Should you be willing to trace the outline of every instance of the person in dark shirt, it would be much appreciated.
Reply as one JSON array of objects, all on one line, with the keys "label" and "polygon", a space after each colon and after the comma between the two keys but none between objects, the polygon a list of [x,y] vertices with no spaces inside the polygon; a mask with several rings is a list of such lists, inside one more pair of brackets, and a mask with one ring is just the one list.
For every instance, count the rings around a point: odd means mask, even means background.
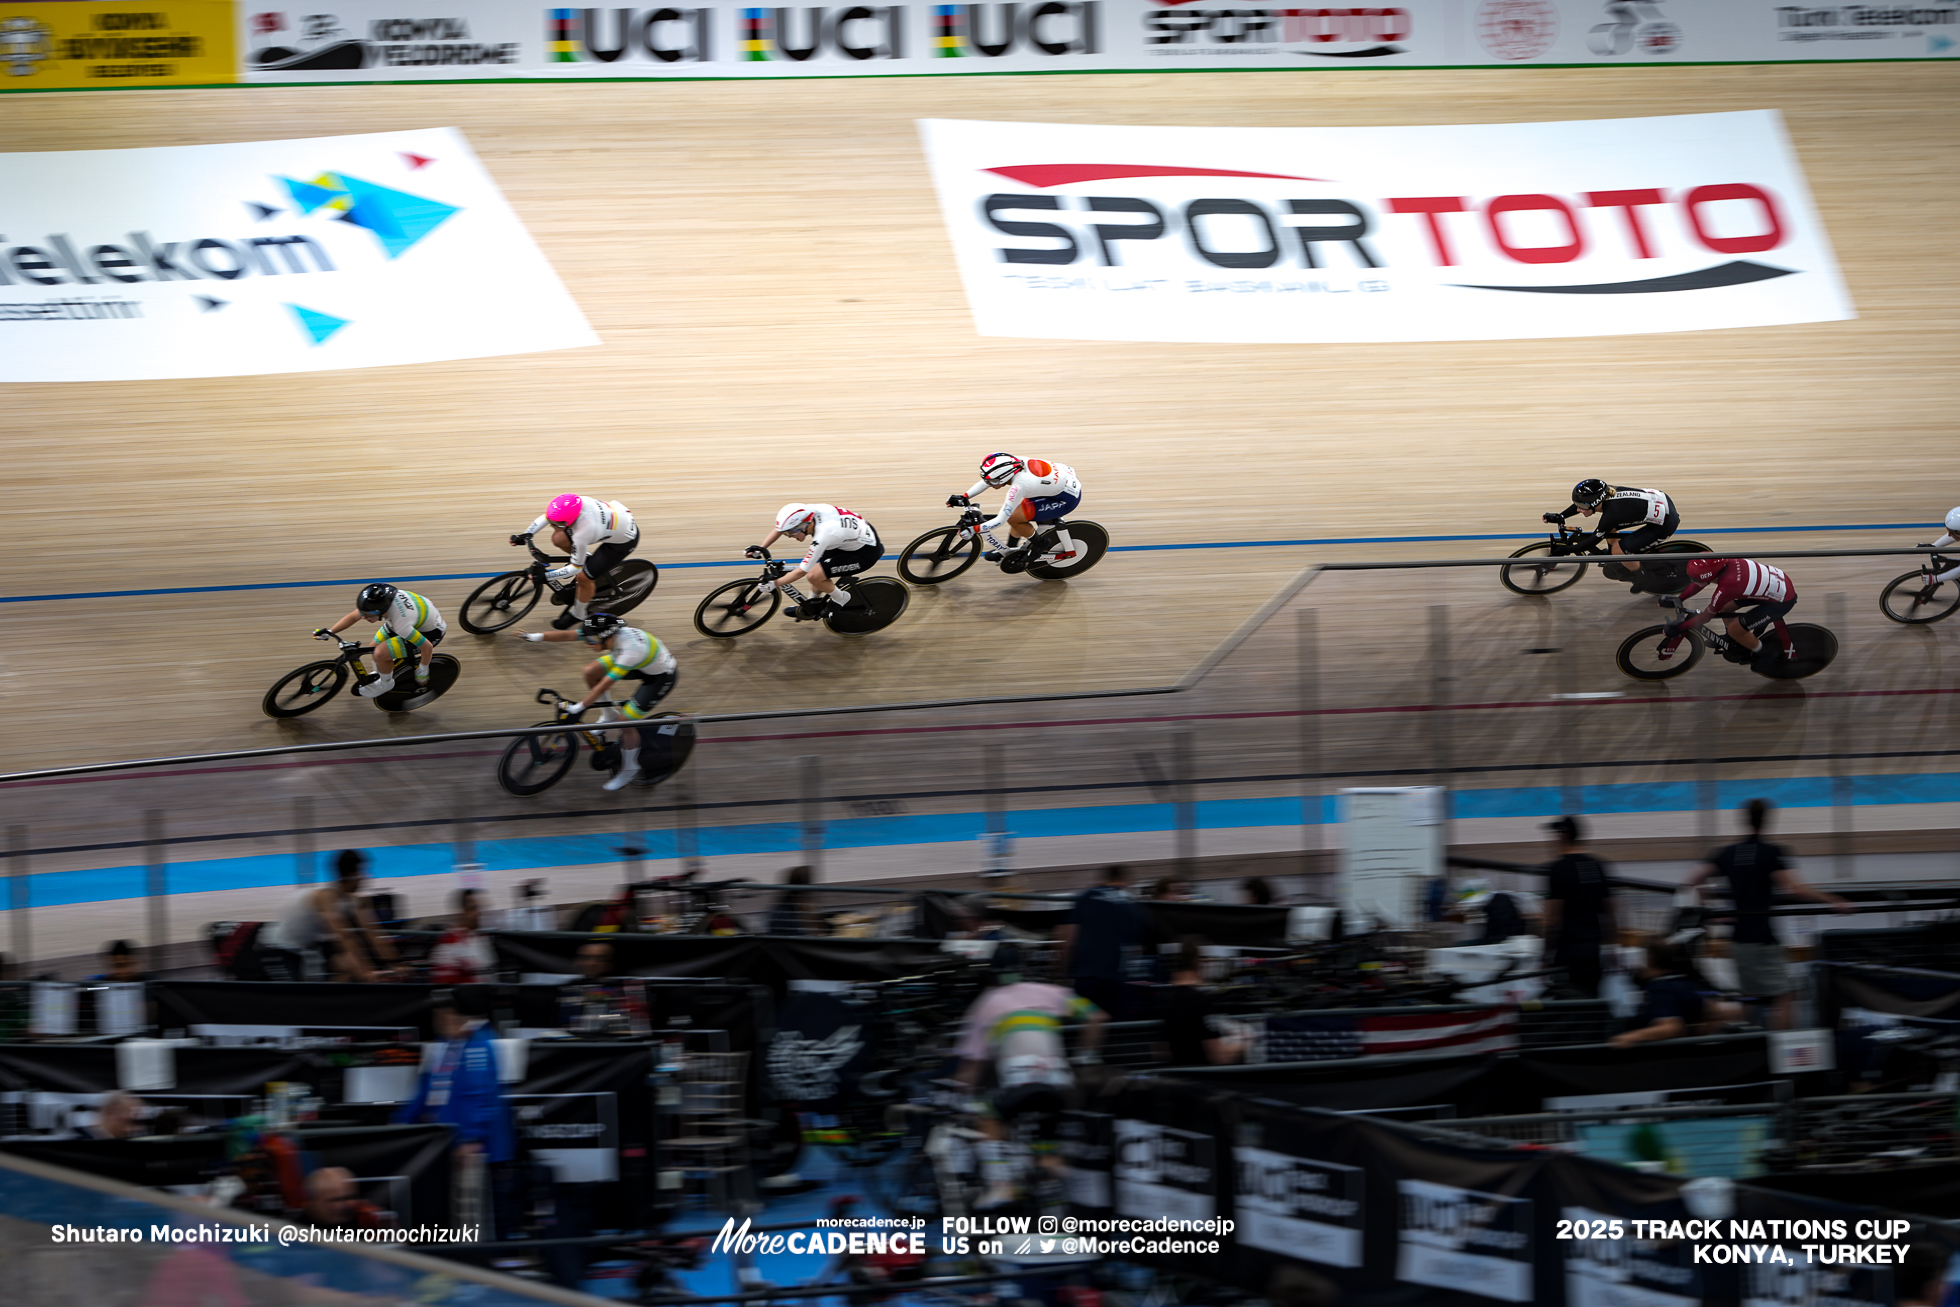
[{"label": "person in dark shirt", "polygon": [[1584,998],[1597,998],[1603,973],[1601,954],[1603,943],[1614,934],[1615,924],[1607,867],[1584,849],[1583,829],[1575,817],[1563,816],[1545,827],[1555,835],[1557,855],[1544,869],[1547,880],[1544,903],[1545,929],[1548,941],[1546,955],[1551,964],[1564,969],[1571,986]]},{"label": "person in dark shirt", "polygon": [[1678,945],[1655,943],[1648,946],[1646,960],[1636,973],[1645,996],[1634,1027],[1608,1040],[1612,1047],[1621,1049],[1644,1043],[1703,1033],[1705,1025],[1724,1014],[1705,999],[1694,977],[1691,958]]},{"label": "person in dark shirt", "polygon": [[1065,923],[1057,929],[1063,973],[1072,980],[1074,991],[1110,1015],[1111,1020],[1122,1020],[1129,1011],[1128,993],[1129,963],[1139,952],[1147,932],[1145,919],[1127,891],[1130,875],[1127,866],[1112,863],[1104,869],[1100,882],[1079,893]]},{"label": "person in dark shirt", "polygon": [[1730,945],[1741,993],[1763,1000],[1770,1007],[1770,1028],[1789,1029],[1794,1011],[1794,985],[1770,913],[1776,892],[1831,905],[1840,913],[1853,910],[1845,899],[1804,885],[1785,858],[1783,848],[1762,839],[1771,805],[1764,799],[1751,799],[1742,809],[1750,831],[1748,838],[1715,851],[1683,883],[1696,889],[1716,874],[1726,879],[1735,913]]},{"label": "person in dark shirt", "polygon": [[1243,1056],[1244,1048],[1240,1041],[1219,1036],[1212,1030],[1210,1020],[1215,1010],[1212,998],[1202,986],[1201,940],[1189,936],[1181,941],[1169,984],[1158,991],[1169,1066],[1197,1066],[1235,1063]]},{"label": "person in dark shirt", "polygon": [[[817,933],[811,928],[810,915],[807,909],[807,896],[792,888],[779,894],[769,914],[767,934],[774,936],[808,936]],[[785,876],[785,884],[791,886],[807,886],[813,883],[812,868],[806,865],[790,868]]]}]

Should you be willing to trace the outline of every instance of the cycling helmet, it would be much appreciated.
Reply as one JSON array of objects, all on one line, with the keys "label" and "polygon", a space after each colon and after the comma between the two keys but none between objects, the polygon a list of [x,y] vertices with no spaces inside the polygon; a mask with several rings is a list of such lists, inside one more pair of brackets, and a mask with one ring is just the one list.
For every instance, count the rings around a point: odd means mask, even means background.
[{"label": "cycling helmet", "polygon": [[549,504],[545,517],[549,523],[560,526],[567,526],[577,521],[584,509],[584,498],[577,494],[565,494],[555,497]]},{"label": "cycling helmet", "polygon": [[582,641],[588,643],[596,643],[610,636],[624,627],[625,623],[621,617],[607,612],[594,612],[585,617],[580,625],[579,634]]},{"label": "cycling helmet", "polygon": [[1957,507],[1948,512],[1944,520],[1945,530],[1950,534],[1960,534],[1960,507]]},{"label": "cycling helmet", "polygon": [[791,503],[783,506],[777,514],[775,526],[776,531],[785,535],[795,532],[807,531],[814,528],[816,515],[813,506],[799,503]]},{"label": "cycling helmet", "polygon": [[1684,564],[1684,571],[1691,580],[1703,581],[1713,576],[1724,568],[1730,560],[1724,559],[1695,559]]},{"label": "cycling helmet", "polygon": [[379,583],[366,585],[357,595],[356,608],[363,617],[376,618],[386,614],[399,592],[395,586]]},{"label": "cycling helmet", "polygon": [[1573,490],[1573,502],[1581,507],[1590,508],[1597,507],[1611,492],[1611,487],[1599,478],[1588,478],[1578,483]]},{"label": "cycling helmet", "polygon": [[986,457],[980,466],[980,476],[990,487],[1001,488],[1024,470],[1025,464],[1020,458],[1005,452],[997,452]]}]

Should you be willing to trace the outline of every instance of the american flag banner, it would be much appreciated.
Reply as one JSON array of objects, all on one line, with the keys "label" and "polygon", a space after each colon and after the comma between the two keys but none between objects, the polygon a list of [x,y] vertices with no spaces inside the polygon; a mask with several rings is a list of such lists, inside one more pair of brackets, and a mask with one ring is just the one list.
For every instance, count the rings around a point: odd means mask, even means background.
[{"label": "american flag banner", "polygon": [[1266,1063],[1313,1061],[1390,1054],[1445,1057],[1513,1051],[1519,1046],[1517,1008],[1506,1006],[1444,1012],[1394,1011],[1307,1014],[1267,1017],[1264,1022],[1263,1058]]}]

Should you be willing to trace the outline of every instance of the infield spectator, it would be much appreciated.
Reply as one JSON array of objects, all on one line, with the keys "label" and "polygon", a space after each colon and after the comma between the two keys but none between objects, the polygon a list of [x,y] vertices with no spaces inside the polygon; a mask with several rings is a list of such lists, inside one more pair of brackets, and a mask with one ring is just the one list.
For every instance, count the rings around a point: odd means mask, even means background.
[{"label": "infield spectator", "polygon": [[267,973],[280,980],[319,979],[323,975],[336,980],[381,981],[395,978],[391,967],[399,962],[399,954],[377,927],[360,895],[367,859],[359,850],[343,850],[337,857],[335,882],[304,890],[286,915],[260,936],[260,947],[266,952]]},{"label": "infield spectator", "polygon": [[346,1167],[326,1166],[315,1169],[306,1179],[306,1201],[303,1211],[307,1222],[318,1227],[374,1229],[393,1227],[397,1218],[360,1199],[355,1176]]},{"label": "infield spectator", "polygon": [[1128,892],[1130,870],[1120,863],[1106,866],[1099,882],[1078,894],[1064,924],[1057,928],[1062,973],[1072,980],[1074,991],[1108,1014],[1111,1020],[1123,1020],[1130,1009],[1127,983],[1140,963],[1142,946],[1150,932],[1143,914]]},{"label": "infield spectator", "polygon": [[103,951],[105,969],[103,973],[89,977],[89,983],[140,983],[149,980],[150,976],[137,966],[136,951],[127,940],[115,940],[106,945]]},{"label": "infield spectator", "polygon": [[96,1140],[120,1140],[136,1138],[143,1134],[141,1115],[145,1106],[141,1098],[123,1091],[113,1091],[103,1095],[98,1107],[95,1123],[75,1129],[73,1138]]},{"label": "infield spectator", "polygon": [[1180,941],[1169,984],[1158,991],[1169,1066],[1196,1066],[1234,1063],[1241,1060],[1245,1051],[1243,1040],[1221,1036],[1213,1030],[1214,1002],[1203,986],[1201,958],[1202,940],[1188,936]]},{"label": "infield spectator", "polygon": [[1270,884],[1262,877],[1256,875],[1246,878],[1242,883],[1241,887],[1247,905],[1262,906],[1271,906],[1274,902],[1275,896]]},{"label": "infield spectator", "polygon": [[1794,1014],[1794,983],[1770,913],[1776,892],[1827,904],[1840,913],[1853,911],[1852,905],[1840,897],[1806,886],[1786,859],[1782,848],[1761,838],[1773,805],[1760,798],[1751,800],[1741,808],[1750,831],[1749,837],[1715,851],[1685,880],[1684,886],[1698,888],[1714,875],[1726,878],[1735,914],[1730,943],[1740,991],[1769,1005],[1769,1028],[1788,1029]]},{"label": "infield spectator", "polygon": [[1543,905],[1548,963],[1564,969],[1570,984],[1585,999],[1597,998],[1603,974],[1602,945],[1614,935],[1615,921],[1607,866],[1585,850],[1583,829],[1576,817],[1562,816],[1544,827],[1554,833],[1556,856],[1544,869],[1547,880]]},{"label": "infield spectator", "polygon": [[[493,1186],[502,1191],[517,1150],[512,1116],[500,1082],[491,1028],[487,1024],[489,997],[486,986],[468,985],[439,993],[434,1005],[435,1030],[443,1042],[433,1064],[424,1072],[414,1098],[396,1113],[396,1123],[445,1124],[456,1128],[457,1186],[460,1198],[467,1193],[467,1206],[485,1211],[484,1163],[495,1170]],[[494,1217],[488,1223],[494,1228],[498,1223]]]},{"label": "infield spectator", "polygon": [[1623,1049],[1642,1043],[1708,1033],[1739,1013],[1732,1005],[1708,998],[1694,969],[1692,958],[1682,946],[1657,941],[1646,946],[1644,962],[1635,975],[1644,993],[1643,1005],[1635,1019],[1635,1027],[1608,1040],[1611,1047]]},{"label": "infield spectator", "polygon": [[[808,896],[793,888],[779,893],[770,911],[766,933],[773,936],[803,937],[815,934],[807,904]],[[813,883],[812,867],[801,865],[789,869],[784,875],[784,884],[793,887],[807,886]]]},{"label": "infield spectator", "polygon": [[489,939],[480,934],[481,912],[478,891],[465,887],[457,891],[455,897],[457,920],[444,931],[429,955],[430,978],[435,984],[450,985],[470,984],[488,978],[496,969],[495,951]]}]

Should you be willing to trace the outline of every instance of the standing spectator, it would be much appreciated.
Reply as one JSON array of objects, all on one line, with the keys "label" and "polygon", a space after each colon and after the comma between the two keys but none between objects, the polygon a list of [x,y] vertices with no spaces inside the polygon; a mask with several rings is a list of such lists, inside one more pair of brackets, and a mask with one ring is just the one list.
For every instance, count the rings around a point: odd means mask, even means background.
[{"label": "standing spectator", "polygon": [[[813,934],[805,895],[793,888],[780,892],[770,911],[766,933],[773,936],[803,937]],[[790,887],[808,886],[813,883],[812,867],[801,865],[788,869],[783,882]]]},{"label": "standing spectator", "polygon": [[1065,922],[1057,931],[1062,972],[1072,980],[1074,990],[1116,1020],[1123,1020],[1130,1009],[1127,982],[1134,964],[1140,961],[1141,947],[1149,931],[1142,913],[1128,892],[1129,869],[1120,863],[1106,866],[1099,882],[1078,894]]},{"label": "standing spectator", "polygon": [[1577,818],[1564,815],[1544,827],[1554,833],[1556,856],[1545,868],[1546,886],[1543,908],[1547,945],[1545,955],[1550,964],[1564,969],[1569,983],[1585,999],[1597,998],[1603,976],[1602,945],[1616,933],[1608,868],[1584,849],[1584,832]]},{"label": "standing spectator", "polygon": [[138,967],[134,947],[127,940],[115,940],[105,946],[103,953],[105,972],[88,978],[90,983],[142,983],[152,978]]},{"label": "standing spectator", "polygon": [[1274,902],[1274,894],[1270,884],[1262,877],[1256,875],[1246,878],[1242,883],[1241,888],[1247,905],[1260,906],[1271,906]]},{"label": "standing spectator", "polygon": [[1158,992],[1170,1066],[1198,1066],[1233,1063],[1242,1059],[1245,1050],[1242,1040],[1218,1036],[1211,1027],[1215,1009],[1210,995],[1202,988],[1201,939],[1189,936],[1180,941],[1169,985]]},{"label": "standing spectator", "polygon": [[506,1173],[517,1152],[512,1116],[501,1087],[492,1035],[486,1020],[490,1009],[485,986],[469,985],[439,994],[434,1005],[435,1028],[443,1043],[433,1066],[424,1072],[414,1098],[396,1113],[396,1123],[445,1124],[456,1127],[456,1154],[465,1178],[482,1163]]},{"label": "standing spectator", "polygon": [[1715,851],[1683,883],[1696,889],[1715,874],[1726,878],[1735,913],[1730,945],[1742,994],[1760,999],[1769,1006],[1769,1028],[1789,1029],[1794,1011],[1794,983],[1770,913],[1776,891],[1828,905],[1840,913],[1853,911],[1845,899],[1804,885],[1788,862],[1781,847],[1761,839],[1772,805],[1759,797],[1742,806],[1750,832],[1749,837]]},{"label": "standing spectator", "polygon": [[488,977],[496,968],[495,950],[489,940],[479,933],[481,914],[478,892],[465,887],[457,891],[455,897],[457,920],[441,936],[429,955],[431,982],[443,985],[458,985],[475,983]]},{"label": "standing spectator", "polygon": [[288,980],[327,978],[370,982],[395,979],[391,967],[400,961],[394,946],[377,928],[368,909],[360,897],[367,859],[359,850],[343,850],[337,857],[335,882],[303,891],[285,917],[261,934],[260,946],[267,951],[267,970],[275,979]]}]

